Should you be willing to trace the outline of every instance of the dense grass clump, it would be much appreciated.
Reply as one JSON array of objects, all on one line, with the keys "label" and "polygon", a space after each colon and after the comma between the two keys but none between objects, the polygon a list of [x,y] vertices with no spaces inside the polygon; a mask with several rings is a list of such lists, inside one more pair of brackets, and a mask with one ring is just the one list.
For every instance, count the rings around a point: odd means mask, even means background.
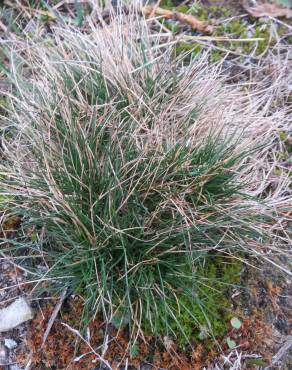
[{"label": "dense grass clump", "polygon": [[[25,242],[15,241],[18,250],[28,254],[24,260],[39,288],[47,281],[45,288],[56,293],[67,287],[67,294],[80,294],[84,299],[84,320],[89,320],[100,311],[108,321],[118,325],[129,324],[133,333],[146,328],[153,332],[165,333],[176,334],[180,329],[187,338],[192,333],[185,333],[179,321],[180,312],[189,313],[196,326],[205,325],[208,331],[212,330],[206,308],[206,285],[211,284],[206,273],[208,258],[242,257],[247,253],[256,256],[267,237],[265,229],[272,215],[268,208],[251,198],[248,191],[250,186],[242,175],[251,164],[254,144],[245,131],[247,125],[262,118],[254,119],[255,110],[247,109],[236,90],[224,86],[215,67],[210,71],[204,56],[186,66],[181,59],[173,60],[171,43],[160,45],[160,35],[150,35],[146,23],[129,16],[127,27],[118,15],[110,24],[85,35],[69,29],[54,30],[54,39],[39,44],[29,43],[18,52],[17,47],[5,50],[13,67],[10,77],[14,85],[13,97],[10,93],[9,114],[4,117],[5,127],[12,135],[5,141],[6,157],[3,185],[9,195],[9,211],[22,217],[22,227],[25,232]],[[199,311],[187,308],[195,304],[202,314],[191,314]]]}]

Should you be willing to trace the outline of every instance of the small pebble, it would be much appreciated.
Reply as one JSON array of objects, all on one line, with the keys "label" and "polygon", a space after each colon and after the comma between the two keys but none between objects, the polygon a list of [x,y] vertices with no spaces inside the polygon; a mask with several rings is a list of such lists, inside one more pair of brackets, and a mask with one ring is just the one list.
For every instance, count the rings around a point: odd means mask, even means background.
[{"label": "small pebble", "polygon": [[33,317],[32,309],[31,308],[25,299],[21,297],[17,299],[12,303],[8,306],[0,310],[0,332],[8,331],[29,320]]},{"label": "small pebble", "polygon": [[2,344],[0,344],[0,366],[5,366],[8,362],[9,352],[7,348]]},{"label": "small pebble", "polygon": [[5,346],[9,349],[11,349],[9,350],[13,349],[17,347],[17,341],[16,343],[13,339],[5,338],[4,341]]},{"label": "small pebble", "polygon": [[14,365],[10,365],[9,370],[21,370],[21,368],[16,364],[12,364]]}]

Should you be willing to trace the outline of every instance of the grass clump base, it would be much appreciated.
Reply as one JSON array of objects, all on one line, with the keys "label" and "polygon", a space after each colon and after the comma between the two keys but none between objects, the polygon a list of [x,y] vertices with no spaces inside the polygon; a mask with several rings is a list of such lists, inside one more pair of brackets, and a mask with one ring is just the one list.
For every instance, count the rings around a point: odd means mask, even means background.
[{"label": "grass clump base", "polygon": [[[84,298],[84,326],[101,311],[106,321],[121,326],[128,324],[132,338],[147,332],[180,336],[182,345],[204,331],[206,336],[223,334],[225,325],[219,322],[218,303],[224,301],[220,285],[237,280],[225,270],[222,256],[261,255],[266,251],[270,254],[268,229],[274,219],[275,209],[252,196],[255,186],[246,174],[261,172],[252,156],[256,152],[263,156],[263,149],[246,131],[274,121],[258,112],[257,107],[247,105],[248,100],[240,95],[235,87],[225,86],[216,67],[209,67],[204,56],[185,65],[180,57],[173,59],[172,43],[160,45],[160,36],[150,34],[147,24],[134,14],[113,16],[110,25],[99,28],[92,27],[89,35],[70,29],[53,29],[54,42],[35,43],[27,40],[26,52],[16,44],[4,50],[13,67],[9,76],[13,85],[13,94],[8,94],[9,114],[2,117],[4,127],[12,134],[4,140],[6,164],[3,168],[2,193],[7,196],[10,213],[21,216],[24,236],[14,240],[12,249],[36,283],[34,291],[60,292],[66,289],[68,294],[78,294]],[[28,76],[23,72],[28,66],[34,71]],[[261,145],[270,137],[267,129],[267,137],[261,136]]]}]

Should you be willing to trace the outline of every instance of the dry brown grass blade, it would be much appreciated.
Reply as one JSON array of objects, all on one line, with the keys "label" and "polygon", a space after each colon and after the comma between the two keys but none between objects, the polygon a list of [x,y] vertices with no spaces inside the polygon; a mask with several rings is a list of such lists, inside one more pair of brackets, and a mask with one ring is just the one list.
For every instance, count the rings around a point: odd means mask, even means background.
[{"label": "dry brown grass blade", "polygon": [[210,34],[213,32],[213,27],[206,22],[202,21],[201,21],[192,15],[173,11],[165,9],[159,7],[155,7],[155,5],[147,5],[142,8],[142,10],[143,14],[147,17],[155,15],[162,16],[163,18],[176,20],[180,22],[188,25],[193,29],[203,33]]}]

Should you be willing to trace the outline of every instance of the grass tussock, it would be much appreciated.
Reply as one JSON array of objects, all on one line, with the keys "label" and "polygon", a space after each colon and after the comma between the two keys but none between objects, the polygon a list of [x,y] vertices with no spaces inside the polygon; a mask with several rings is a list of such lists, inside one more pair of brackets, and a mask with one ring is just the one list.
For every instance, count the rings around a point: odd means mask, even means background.
[{"label": "grass tussock", "polygon": [[[287,177],[278,181],[276,196],[257,192],[260,186],[269,187],[269,176],[265,175],[266,155],[273,133],[277,129],[274,117],[266,115],[234,86],[226,86],[218,65],[210,68],[204,55],[185,66],[182,56],[174,60],[171,42],[149,32],[147,23],[129,14],[125,25],[125,16],[116,16],[108,26],[92,29],[88,35],[69,28],[55,29],[52,38],[39,42],[33,41],[8,43],[4,50],[11,66],[9,77],[13,84],[13,90],[6,94],[8,104],[2,117],[4,165],[2,169],[2,193],[6,198],[8,213],[21,215],[24,236],[14,240],[14,253],[26,253],[23,262],[38,287],[48,289],[57,293],[66,287],[68,293],[80,294],[84,299],[85,318],[90,319],[101,310],[107,321],[118,325],[129,324],[133,333],[143,334],[146,320],[148,330],[155,333],[163,327],[171,335],[173,324],[183,332],[178,318],[183,310],[200,326],[203,321],[208,331],[212,329],[208,318],[206,286],[213,284],[204,273],[209,257],[229,260],[234,257],[242,260],[247,255],[271,260],[273,253],[289,254],[286,246],[288,235],[277,215],[284,215],[287,198]],[[202,315],[192,315],[191,304],[200,308]]]}]

